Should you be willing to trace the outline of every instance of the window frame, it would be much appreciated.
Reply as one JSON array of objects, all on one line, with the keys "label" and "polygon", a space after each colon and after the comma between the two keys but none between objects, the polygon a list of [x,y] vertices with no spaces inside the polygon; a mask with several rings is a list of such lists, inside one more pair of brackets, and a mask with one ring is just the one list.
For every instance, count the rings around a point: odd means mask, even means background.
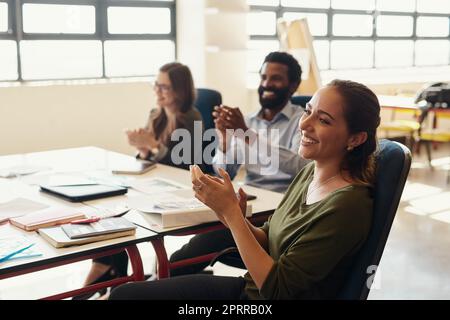
[{"label": "window frame", "polygon": [[11,18],[12,17],[13,9],[13,0],[0,0],[0,3],[6,3],[8,6],[8,20],[7,31],[5,32],[0,32],[0,39],[9,40],[14,40],[13,29],[13,22]]},{"label": "window frame", "polygon": [[[323,13],[327,14],[327,20],[328,26],[326,35],[318,36],[313,36],[313,40],[324,40],[329,41],[328,64],[328,69],[323,69],[320,71],[337,70],[345,70],[341,68],[337,69],[332,67],[331,60],[332,55],[331,48],[331,42],[335,40],[370,40],[374,42],[374,51],[371,69],[382,69],[385,67],[376,67],[375,44],[377,40],[413,40],[415,45],[417,40],[445,40],[450,41],[450,36],[445,37],[439,36],[432,37],[428,36],[417,36],[417,18],[426,16],[433,17],[444,17],[449,19],[449,31],[450,29],[450,19],[448,14],[428,13],[416,12],[418,11],[410,12],[386,11],[376,9],[376,4],[374,10],[360,10],[338,9],[333,9],[330,2],[330,7],[326,9],[322,8],[313,8],[291,7],[283,6],[280,1],[280,5],[272,6],[250,5],[250,12],[267,11],[272,11],[276,13],[277,20],[283,17],[284,12],[315,13]],[[373,31],[371,36],[341,36],[333,35],[333,16],[336,14],[372,15],[373,27]],[[377,36],[376,18],[380,15],[409,16],[413,18],[413,32],[411,36]],[[250,40],[278,40],[277,34],[273,35],[250,35]],[[414,46],[413,55],[413,63],[410,67],[419,67],[423,65],[417,65],[415,57],[416,55]],[[449,56],[447,65],[450,65],[450,56]],[[357,70],[361,68],[351,68]]]},{"label": "window frame", "polygon": [[[21,82],[25,81],[22,76],[20,49],[20,41],[25,40],[94,40],[101,41],[102,47],[102,76],[93,78],[86,77],[80,78],[64,78],[60,80],[95,79],[106,79],[117,78],[106,76],[105,63],[105,55],[104,42],[110,40],[168,40],[174,42],[175,52],[175,56],[177,56],[176,34],[176,0],[172,1],[119,0],[73,0],[69,3],[65,0],[0,0],[8,4],[8,32],[0,32],[0,40],[15,40],[17,49],[18,78],[12,81],[17,81]],[[90,6],[95,7],[95,32],[91,34],[69,33],[71,34],[25,33],[23,30],[23,5],[28,3],[35,4]],[[110,34],[108,31],[108,17],[107,15],[108,7],[135,7],[158,8],[168,8],[171,13],[171,29],[170,33],[164,34]],[[56,79],[40,79],[35,81],[53,81]],[[7,81],[0,80],[0,82],[11,82],[11,79]],[[147,76],[153,76],[152,73]]]}]

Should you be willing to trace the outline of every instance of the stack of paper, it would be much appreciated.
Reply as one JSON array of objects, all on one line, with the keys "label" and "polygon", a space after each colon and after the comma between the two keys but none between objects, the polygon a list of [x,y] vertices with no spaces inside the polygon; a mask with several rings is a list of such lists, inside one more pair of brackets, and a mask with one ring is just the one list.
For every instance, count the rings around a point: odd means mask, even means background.
[{"label": "stack of paper", "polygon": [[0,262],[3,262],[15,259],[36,257],[42,255],[34,246],[33,242],[25,236],[19,235],[21,236],[12,236],[0,238]]},{"label": "stack of paper", "polygon": [[27,175],[51,169],[48,167],[41,166],[27,165],[23,165],[19,166],[15,166],[7,168],[1,169],[0,170],[0,177],[3,178],[12,178],[20,176]]},{"label": "stack of paper", "polygon": [[130,186],[134,189],[143,193],[150,194],[152,195],[158,193],[163,193],[175,191],[185,189],[190,189],[191,187],[179,183],[171,180],[160,178],[152,178],[148,179],[142,179],[136,180],[130,183]]}]

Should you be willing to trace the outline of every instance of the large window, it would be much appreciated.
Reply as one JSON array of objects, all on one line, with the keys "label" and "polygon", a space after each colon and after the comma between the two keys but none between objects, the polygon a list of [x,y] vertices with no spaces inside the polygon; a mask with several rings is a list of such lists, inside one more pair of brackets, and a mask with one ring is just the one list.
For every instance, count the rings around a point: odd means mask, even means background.
[{"label": "large window", "polygon": [[277,38],[276,29],[276,19],[281,18],[291,19],[306,17],[314,39],[313,43],[320,70],[326,70],[409,67],[420,66],[437,66],[450,64],[450,1],[437,0],[275,0],[248,0],[251,10],[248,21],[248,33],[250,37],[249,72],[256,74],[260,65],[252,59],[263,56],[274,49]]},{"label": "large window", "polygon": [[175,0],[4,0],[0,0],[0,81],[99,78],[139,76],[148,76],[155,75],[162,64],[175,60],[176,51]]}]

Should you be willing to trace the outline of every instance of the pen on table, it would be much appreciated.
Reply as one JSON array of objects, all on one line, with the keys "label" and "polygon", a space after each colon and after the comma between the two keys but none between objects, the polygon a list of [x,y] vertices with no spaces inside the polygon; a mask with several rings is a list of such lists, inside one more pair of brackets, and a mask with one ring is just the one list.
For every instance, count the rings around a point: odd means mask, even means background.
[{"label": "pen on table", "polygon": [[69,222],[72,224],[88,224],[96,222],[104,218],[119,217],[123,216],[125,214],[131,210],[128,208],[126,208],[126,210],[112,216],[100,217],[94,216],[87,218],[76,220]]},{"label": "pen on table", "polygon": [[35,244],[33,243],[25,247],[11,253],[2,258],[0,258],[0,263],[3,262],[4,262],[10,259],[14,256],[30,248]]},{"label": "pen on table", "polygon": [[76,220],[69,222],[72,224],[88,224],[92,223],[97,222],[102,218],[99,217],[93,217],[89,218]]}]

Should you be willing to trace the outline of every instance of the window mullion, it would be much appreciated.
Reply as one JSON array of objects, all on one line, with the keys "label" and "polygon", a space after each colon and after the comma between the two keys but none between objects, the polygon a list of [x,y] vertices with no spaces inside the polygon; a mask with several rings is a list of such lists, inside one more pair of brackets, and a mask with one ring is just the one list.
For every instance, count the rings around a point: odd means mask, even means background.
[{"label": "window mullion", "polygon": [[107,12],[105,2],[100,0],[97,0],[95,5],[96,11],[96,34],[100,41],[101,41],[102,53],[102,78],[106,78],[106,74],[105,51],[105,41],[107,37]]},{"label": "window mullion", "polygon": [[22,7],[22,0],[17,0],[13,3],[11,3],[11,11],[12,24],[11,24],[16,43],[17,49],[17,63],[18,81],[23,81],[22,71],[22,67],[20,49],[20,43],[23,38],[23,27],[22,20],[23,22]]}]

